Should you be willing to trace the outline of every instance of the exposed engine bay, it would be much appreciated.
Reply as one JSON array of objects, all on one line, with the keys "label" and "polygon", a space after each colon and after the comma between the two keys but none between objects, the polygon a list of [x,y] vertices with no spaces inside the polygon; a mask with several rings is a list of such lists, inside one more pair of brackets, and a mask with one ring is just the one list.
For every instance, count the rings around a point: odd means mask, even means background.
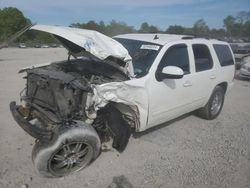
[{"label": "exposed engine bay", "polygon": [[[18,111],[30,122],[35,121],[33,128],[36,126],[42,130],[39,134],[42,134],[43,131],[52,132],[57,129],[58,126],[62,126],[68,124],[75,120],[79,120],[93,125],[93,126],[100,135],[99,135],[102,141],[108,141],[112,137],[114,140],[113,145],[117,150],[122,151],[127,144],[130,133],[131,123],[133,121],[133,117],[124,116],[110,104],[96,112],[97,116],[90,120],[85,112],[95,111],[92,106],[86,107],[87,98],[89,94],[93,93],[92,86],[112,82],[118,82],[125,81],[129,79],[125,73],[110,62],[100,62],[95,59],[85,58],[53,63],[45,66],[22,70],[27,72],[27,82],[26,87],[21,94],[21,100],[25,102],[25,107],[19,106]],[[115,124],[112,128],[113,121],[119,121],[120,125]],[[43,139],[44,134],[39,136],[38,139]],[[33,135],[32,136],[37,137],[37,135]]]}]

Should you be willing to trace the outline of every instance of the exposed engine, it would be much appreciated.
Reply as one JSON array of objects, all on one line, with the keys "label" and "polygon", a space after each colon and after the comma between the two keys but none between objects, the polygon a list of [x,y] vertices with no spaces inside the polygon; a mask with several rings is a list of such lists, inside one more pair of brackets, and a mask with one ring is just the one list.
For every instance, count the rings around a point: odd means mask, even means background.
[{"label": "exposed engine", "polygon": [[50,128],[49,125],[53,125],[73,120],[80,120],[84,121],[86,117],[85,110],[87,94],[92,91],[91,84],[97,85],[114,81],[122,81],[128,79],[126,75],[121,71],[117,71],[117,68],[107,63],[100,62],[88,59],[84,60],[77,59],[79,60],[65,61],[51,64],[47,66],[30,69],[27,70],[27,82],[26,91],[21,98],[21,99],[25,101],[29,112],[29,118],[37,118]]},{"label": "exposed engine", "polygon": [[[86,105],[88,96],[89,94],[93,93],[93,85],[98,85],[111,82],[117,82],[124,81],[129,79],[125,73],[110,62],[101,62],[89,59],[83,60],[77,59],[77,60],[58,62],[45,66],[33,68],[29,68],[22,70],[28,72],[26,77],[27,81],[26,88],[21,94],[21,100],[26,102],[24,106],[21,105],[17,106],[15,102],[10,103],[10,107],[14,117],[21,127],[32,136],[40,140],[46,141],[51,140],[55,131],[62,126],[72,126],[76,120],[84,122],[93,126],[97,132],[102,142],[106,142],[113,138],[113,144],[111,145],[119,151],[124,151],[131,133],[130,128],[135,126],[135,117],[121,113],[111,102],[104,107],[96,111],[90,106]],[[92,109],[96,113],[96,117],[89,119],[89,113]]]}]

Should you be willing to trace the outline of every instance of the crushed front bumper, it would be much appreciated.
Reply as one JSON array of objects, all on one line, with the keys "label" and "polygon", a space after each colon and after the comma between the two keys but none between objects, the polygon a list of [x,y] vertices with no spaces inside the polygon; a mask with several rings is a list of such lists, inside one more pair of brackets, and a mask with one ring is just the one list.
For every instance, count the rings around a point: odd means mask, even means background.
[{"label": "crushed front bumper", "polygon": [[35,125],[37,124],[32,124],[28,121],[25,118],[20,112],[20,110],[21,106],[16,105],[16,102],[12,101],[10,104],[10,110],[12,113],[13,117],[19,126],[29,134],[33,137],[40,140],[50,140],[52,137],[52,132],[41,128],[37,126]]}]

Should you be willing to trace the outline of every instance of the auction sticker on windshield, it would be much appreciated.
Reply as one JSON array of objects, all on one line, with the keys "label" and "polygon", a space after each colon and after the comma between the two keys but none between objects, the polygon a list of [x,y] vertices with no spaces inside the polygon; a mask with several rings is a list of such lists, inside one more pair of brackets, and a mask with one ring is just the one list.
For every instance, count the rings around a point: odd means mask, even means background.
[{"label": "auction sticker on windshield", "polygon": [[148,45],[144,44],[142,45],[141,45],[140,49],[153,50],[158,51],[160,47],[161,46],[155,45]]}]

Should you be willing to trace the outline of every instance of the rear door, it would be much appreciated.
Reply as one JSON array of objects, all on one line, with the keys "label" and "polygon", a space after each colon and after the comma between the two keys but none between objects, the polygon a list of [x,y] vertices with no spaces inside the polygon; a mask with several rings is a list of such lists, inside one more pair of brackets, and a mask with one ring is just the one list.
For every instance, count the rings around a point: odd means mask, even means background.
[{"label": "rear door", "polygon": [[193,61],[194,67],[194,71],[192,75],[193,91],[192,90],[193,101],[192,105],[194,108],[198,108],[204,106],[208,100],[210,96],[213,89],[213,84],[216,79],[214,61],[211,54],[211,50],[212,46],[210,46],[204,43],[192,43],[191,46],[192,51],[191,56],[191,61]]}]

